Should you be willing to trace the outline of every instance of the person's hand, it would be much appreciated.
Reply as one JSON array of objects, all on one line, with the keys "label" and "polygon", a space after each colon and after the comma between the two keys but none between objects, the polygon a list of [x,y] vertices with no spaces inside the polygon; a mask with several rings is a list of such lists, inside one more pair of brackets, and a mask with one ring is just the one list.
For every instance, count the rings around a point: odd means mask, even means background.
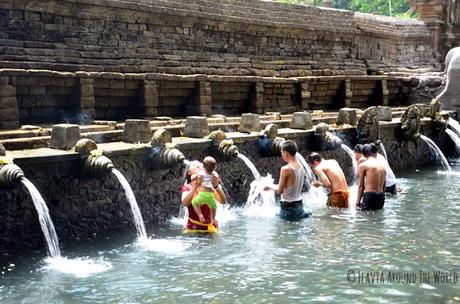
[{"label": "person's hand", "polygon": [[220,184],[222,183],[220,177],[216,176],[213,176],[211,180],[211,181],[213,188],[217,188],[219,185]]},{"label": "person's hand", "polygon": [[269,191],[273,190],[273,188],[269,186],[266,186],[262,189],[265,191]]},{"label": "person's hand", "polygon": [[312,184],[314,187],[320,187],[321,185],[322,184],[318,181],[313,181]]},{"label": "person's hand", "polygon": [[199,220],[201,223],[206,223],[206,221],[203,215],[201,213],[199,216],[198,214]]},{"label": "person's hand", "polygon": [[195,180],[195,184],[196,186],[200,186],[203,180],[203,177],[201,175],[197,175],[196,179]]}]

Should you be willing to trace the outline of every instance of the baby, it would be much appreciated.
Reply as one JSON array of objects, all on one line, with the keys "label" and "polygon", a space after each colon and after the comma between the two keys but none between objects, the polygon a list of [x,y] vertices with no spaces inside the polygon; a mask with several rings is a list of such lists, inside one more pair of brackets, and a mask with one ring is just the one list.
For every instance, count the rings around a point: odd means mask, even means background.
[{"label": "baby", "polygon": [[195,178],[201,179],[200,187],[196,196],[192,201],[192,206],[199,218],[200,222],[205,223],[205,219],[201,211],[200,205],[207,204],[210,209],[211,219],[211,224],[215,223],[215,217],[217,205],[215,196],[214,195],[214,188],[212,182],[213,177],[220,177],[215,170],[216,166],[216,160],[212,157],[208,156],[203,159],[203,169],[199,172]]}]

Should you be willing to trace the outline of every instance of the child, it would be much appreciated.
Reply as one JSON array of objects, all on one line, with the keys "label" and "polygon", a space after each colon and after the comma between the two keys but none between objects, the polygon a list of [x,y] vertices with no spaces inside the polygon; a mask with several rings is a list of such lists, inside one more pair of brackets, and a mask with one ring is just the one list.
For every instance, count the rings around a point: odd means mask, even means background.
[{"label": "child", "polygon": [[211,211],[211,224],[215,223],[215,217],[217,205],[216,200],[214,193],[214,189],[211,181],[214,176],[218,178],[218,173],[214,171],[216,167],[216,160],[212,157],[208,156],[203,159],[203,169],[198,173],[196,178],[201,179],[201,183],[196,196],[192,201],[192,205],[195,211],[199,218],[200,222],[205,223],[205,219],[201,211],[200,206],[204,204],[208,205]]}]

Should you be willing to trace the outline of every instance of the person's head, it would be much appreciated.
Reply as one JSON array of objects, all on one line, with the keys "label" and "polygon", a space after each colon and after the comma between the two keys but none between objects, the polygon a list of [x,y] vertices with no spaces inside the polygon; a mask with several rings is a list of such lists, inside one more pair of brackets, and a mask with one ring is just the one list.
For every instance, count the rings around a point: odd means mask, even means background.
[{"label": "person's head", "polygon": [[361,144],[357,144],[354,148],[354,155],[356,160],[359,160],[363,155],[363,145]]},{"label": "person's head", "polygon": [[203,166],[204,168],[207,172],[211,172],[215,170],[216,166],[216,161],[213,157],[209,156],[208,156],[204,158],[203,162]]},{"label": "person's head", "polygon": [[307,162],[310,166],[315,167],[321,163],[322,159],[321,155],[319,153],[313,152],[307,158]]},{"label": "person's head", "polygon": [[298,147],[296,143],[294,141],[290,140],[286,140],[282,142],[281,147],[281,153],[284,160],[286,160],[286,157],[295,157],[295,156],[298,151]]},{"label": "person's head", "polygon": [[376,145],[372,143],[371,144],[367,144],[363,146],[362,153],[363,151],[363,156],[367,158],[367,157],[372,156],[374,157],[377,156],[378,149]]}]

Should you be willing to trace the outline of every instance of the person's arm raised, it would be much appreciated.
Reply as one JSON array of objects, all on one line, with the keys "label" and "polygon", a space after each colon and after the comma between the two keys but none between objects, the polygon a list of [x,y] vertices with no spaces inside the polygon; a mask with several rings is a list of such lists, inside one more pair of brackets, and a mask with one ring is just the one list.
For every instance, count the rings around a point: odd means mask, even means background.
[{"label": "person's arm raised", "polygon": [[181,201],[184,207],[185,205],[185,207],[189,206],[193,199],[195,194],[198,189],[199,185],[201,184],[201,180],[197,179],[196,181],[192,183],[192,185],[191,190],[182,192]]}]

